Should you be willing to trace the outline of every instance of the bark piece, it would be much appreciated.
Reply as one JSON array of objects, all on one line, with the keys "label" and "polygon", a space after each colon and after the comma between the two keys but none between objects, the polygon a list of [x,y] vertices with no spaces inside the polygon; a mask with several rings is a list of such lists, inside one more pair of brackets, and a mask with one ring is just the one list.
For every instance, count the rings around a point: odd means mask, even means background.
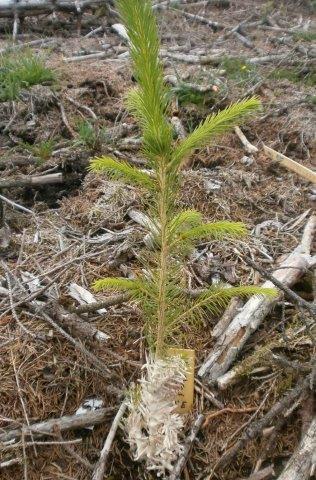
[{"label": "bark piece", "polygon": [[[96,302],[96,300],[92,293],[83,287],[73,282],[69,285],[69,287],[68,291],[70,296],[76,300],[82,305],[91,304]],[[97,310],[98,313],[103,314],[107,312],[107,310],[103,308]]]},{"label": "bark piece", "polygon": [[[251,297],[246,303],[241,311],[233,320],[225,332],[219,337],[210,354],[200,368],[197,374],[206,381],[211,384],[216,382],[227,371],[250,336],[259,326],[265,317],[280,298],[281,294],[274,298],[255,296]],[[316,216],[312,216],[309,220],[305,227],[301,242],[273,274],[274,277],[286,286],[290,286],[297,282],[302,275],[309,267],[311,260],[310,251],[316,225]],[[266,281],[262,286],[269,289],[275,285],[270,281]]]},{"label": "bark piece", "polygon": [[231,300],[224,313],[219,321],[215,326],[213,330],[211,335],[215,338],[219,338],[226,330],[234,317],[241,308],[243,304],[243,302],[240,298],[236,297],[235,297],[231,299]]}]

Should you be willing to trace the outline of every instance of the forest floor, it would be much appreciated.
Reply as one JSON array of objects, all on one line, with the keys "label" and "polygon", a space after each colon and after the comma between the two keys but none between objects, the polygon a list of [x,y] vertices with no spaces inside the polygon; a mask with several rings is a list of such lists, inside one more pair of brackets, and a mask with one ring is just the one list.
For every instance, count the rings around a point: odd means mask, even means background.
[{"label": "forest floor", "polygon": [[[139,190],[88,172],[89,159],[108,153],[140,166],[146,165],[141,155],[137,125],[124,108],[124,94],[134,84],[125,42],[110,26],[119,21],[113,13],[107,18],[99,11],[84,14],[79,36],[74,18],[63,14],[27,18],[20,27],[17,44],[43,39],[43,44],[30,45],[25,56],[40,55],[53,76],[29,88],[23,83],[15,97],[8,97],[1,81],[8,57],[17,59],[21,50],[11,48],[12,21],[0,21],[0,164],[3,205],[0,241],[0,433],[52,418],[75,414],[79,408],[114,407],[100,425],[63,432],[62,443],[59,431],[52,431],[43,444],[31,438],[15,444],[0,443],[0,479],[54,480],[63,479],[89,480],[119,403],[115,389],[125,388],[139,377],[146,350],[139,308],[131,302],[110,306],[100,312],[83,313],[81,328],[55,315],[59,307],[66,316],[84,301],[93,281],[103,276],[130,276],[140,267],[137,259],[143,247],[144,227],[135,221],[135,211],[142,211],[142,200]],[[229,1],[230,6],[181,4],[177,8],[157,9],[160,26],[165,74],[176,77],[177,86],[173,86],[173,114],[188,133],[206,116],[245,96],[258,95],[263,109],[241,129],[258,151],[249,154],[234,131],[216,139],[211,146],[196,152],[185,173],[180,203],[201,210],[206,220],[223,219],[245,222],[250,232],[248,240],[205,243],[198,246],[199,256],[189,258],[184,270],[190,288],[202,287],[220,280],[233,285],[264,282],[264,278],[244,261],[249,258],[270,272],[299,244],[304,226],[315,208],[316,186],[269,159],[263,150],[263,143],[312,170],[316,168],[315,151],[315,71],[316,41],[313,12],[301,2],[270,2],[258,0]],[[244,347],[237,361],[253,356],[237,384],[221,391],[212,386],[197,384],[194,409],[187,422],[187,434],[197,411],[210,418],[201,428],[182,478],[232,480],[249,478],[259,460],[262,468],[272,466],[277,477],[297,446],[314,409],[310,397],[304,397],[286,414],[271,442],[268,430],[242,448],[229,464],[211,474],[218,460],[236,441],[250,422],[260,419],[298,381],[301,371],[272,362],[272,351],[280,353],[290,361],[309,366],[315,353],[315,338],[308,327],[311,317],[288,298],[279,302]],[[106,479],[154,479],[130,458],[123,430],[118,430],[106,468]],[[197,370],[216,342],[211,333],[219,318],[206,316],[201,324],[184,328],[178,344],[196,351]],[[314,302],[313,273],[309,271],[293,289],[307,301]],[[219,29],[183,15],[185,11],[219,23]],[[237,35],[229,31],[242,22],[258,25],[240,28]],[[208,55],[221,56],[215,66],[204,60]],[[106,293],[93,294],[97,300],[106,300]],[[220,407],[210,401],[210,390],[215,396]],[[94,53],[104,54],[96,58],[83,58]],[[102,364],[111,371],[108,376],[102,370]],[[99,26],[99,32],[86,36]],[[102,361],[97,368],[93,359]],[[287,340],[295,330],[294,340]]]}]

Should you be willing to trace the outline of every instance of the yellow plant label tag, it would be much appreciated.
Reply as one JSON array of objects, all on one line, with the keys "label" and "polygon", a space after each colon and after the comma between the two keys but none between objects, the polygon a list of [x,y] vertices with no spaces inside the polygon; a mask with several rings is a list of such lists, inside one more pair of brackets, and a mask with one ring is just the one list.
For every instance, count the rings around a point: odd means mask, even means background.
[{"label": "yellow plant label tag", "polygon": [[189,413],[192,408],[194,399],[194,378],[195,356],[195,351],[188,349],[172,348],[168,348],[168,355],[173,356],[179,356],[186,361],[188,370],[186,379],[182,390],[179,394],[177,400],[178,406],[177,413]]}]

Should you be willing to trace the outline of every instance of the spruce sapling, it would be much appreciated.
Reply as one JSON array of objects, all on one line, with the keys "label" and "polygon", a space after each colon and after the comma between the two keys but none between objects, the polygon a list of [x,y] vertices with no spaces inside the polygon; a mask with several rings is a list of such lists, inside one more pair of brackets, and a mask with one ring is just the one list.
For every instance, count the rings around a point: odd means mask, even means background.
[{"label": "spruce sapling", "polygon": [[185,381],[186,363],[179,357],[168,357],[167,349],[182,325],[196,321],[208,311],[215,315],[224,308],[232,297],[239,296],[244,297],[255,294],[273,294],[273,290],[259,288],[255,286],[242,286],[229,288],[219,285],[205,289],[197,298],[188,297],[182,271],[183,262],[198,240],[237,238],[246,235],[246,227],[240,222],[221,221],[204,224],[201,213],[195,210],[180,210],[177,201],[182,178],[181,171],[188,158],[196,149],[206,146],[214,136],[226,132],[254,112],[261,105],[257,98],[250,98],[233,104],[218,113],[210,115],[191,133],[184,140],[174,141],[172,126],[168,119],[170,95],[163,79],[163,70],[159,58],[160,45],[156,20],[149,0],[117,0],[117,7],[128,34],[134,76],[138,85],[127,94],[127,106],[138,122],[142,132],[143,143],[142,152],[147,160],[148,171],[142,171],[125,162],[108,157],[95,158],[91,163],[91,171],[105,172],[110,176],[138,186],[146,192],[147,206],[151,222],[148,228],[153,239],[154,249],[143,253],[143,270],[145,274],[134,279],[118,278],[106,278],[98,280],[94,283],[95,290],[109,289],[129,292],[133,300],[137,300],[142,308],[149,349],[147,363],[143,368],[144,373],[139,386],[131,393],[129,405],[129,416],[126,422],[127,436],[135,459],[145,461],[147,468],[156,471],[158,476],[164,476],[170,471],[182,448],[179,438],[184,422],[184,417],[176,413],[176,398]]}]

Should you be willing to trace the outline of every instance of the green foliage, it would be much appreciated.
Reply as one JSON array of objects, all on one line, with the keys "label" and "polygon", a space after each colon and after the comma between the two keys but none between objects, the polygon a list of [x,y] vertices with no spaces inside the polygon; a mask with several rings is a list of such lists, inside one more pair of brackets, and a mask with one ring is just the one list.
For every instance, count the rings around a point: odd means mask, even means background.
[{"label": "green foliage", "polygon": [[241,237],[246,235],[246,229],[244,224],[240,222],[218,221],[220,222],[205,223],[187,230],[181,234],[181,239],[197,240],[206,238],[219,240],[227,238],[236,238]]},{"label": "green foliage", "polygon": [[259,80],[257,69],[255,65],[249,63],[246,59],[241,57],[237,58],[225,57],[221,64],[221,68],[225,70],[227,78],[234,81],[234,84],[238,83],[243,86],[247,84],[253,84]]},{"label": "green foliage", "polygon": [[55,75],[51,69],[45,66],[45,63],[43,59],[29,51],[21,51],[17,53],[7,53],[0,56],[0,102],[17,99],[22,88],[30,88],[33,85],[55,81]]},{"label": "green foliage", "polygon": [[[296,31],[298,32],[293,32],[293,36],[294,40],[299,41],[311,42],[315,42],[316,40],[316,32],[314,31]],[[316,1],[315,3],[315,9],[316,7]]]},{"label": "green foliage", "polygon": [[175,147],[170,164],[172,169],[179,170],[187,157],[193,153],[195,149],[206,146],[214,136],[224,133],[240,122],[243,118],[248,116],[260,107],[260,101],[254,97],[249,99],[235,103],[223,110],[215,114],[209,116],[191,133]]},{"label": "green foliage", "polygon": [[150,175],[123,162],[107,157],[95,158],[91,163],[91,170],[96,171],[106,171],[111,177],[123,179],[148,190],[150,194],[147,198],[151,224],[155,226],[155,233],[149,224],[147,229],[154,241],[154,252],[144,252],[142,260],[144,274],[135,280],[107,278],[99,280],[93,285],[98,291],[105,288],[127,291],[140,302],[146,323],[145,327],[150,348],[155,349],[157,357],[163,355],[168,341],[183,324],[197,320],[208,310],[217,314],[234,295],[246,296],[254,294],[273,294],[273,290],[259,288],[255,286],[230,288],[222,287],[207,289],[197,298],[193,298],[188,295],[182,272],[182,265],[185,257],[199,240],[209,238],[219,240],[227,238],[240,238],[247,232],[243,224],[224,221],[204,224],[201,214],[194,210],[180,211],[177,200],[182,177],[181,170],[187,157],[196,149],[205,147],[215,136],[227,131],[253,113],[261,104],[255,97],[228,106],[225,110],[209,116],[185,139],[178,141],[173,140],[172,127],[168,119],[171,97],[163,80],[162,67],[159,60],[159,43],[157,27],[150,0],[118,0],[117,5],[130,39],[130,47],[134,73],[138,86],[127,95],[127,105],[138,121],[142,131],[143,141],[143,153],[147,156]]},{"label": "green foliage", "polygon": [[308,100],[311,105],[316,105],[316,95],[310,95],[312,96],[308,96]]},{"label": "green foliage", "polygon": [[77,138],[74,145],[83,146],[95,152],[100,150],[102,146],[107,140],[107,134],[105,128],[101,128],[101,127],[92,123],[87,120],[80,120],[77,124],[78,140]]},{"label": "green foliage", "polygon": [[97,172],[103,171],[107,172],[109,176],[115,179],[121,179],[148,189],[153,189],[155,185],[155,180],[146,173],[141,171],[137,168],[129,165],[128,163],[121,161],[108,157],[103,156],[92,160],[90,166],[90,170]]},{"label": "green foliage", "polygon": [[144,150],[149,159],[159,156],[169,155],[172,139],[172,129],[166,118],[166,113],[168,106],[168,100],[167,89],[164,84],[162,66],[159,59],[159,53],[160,45],[157,26],[151,3],[146,0],[118,0],[117,5],[130,39],[130,52],[134,68],[134,75],[138,84],[138,88],[131,91],[128,96],[128,106],[139,122],[143,132]]},{"label": "green foliage", "polygon": [[207,289],[195,300],[190,309],[185,311],[182,315],[175,319],[175,322],[182,321],[194,314],[195,315],[203,313],[205,309],[214,315],[219,314],[227,305],[232,298],[238,296],[242,298],[246,298],[253,295],[257,295],[276,296],[276,291],[272,288],[264,288],[256,286],[249,286],[227,287],[218,285],[215,287]]},{"label": "green foliage", "polygon": [[294,83],[303,83],[307,86],[314,86],[316,83],[316,75],[315,70],[305,74],[303,74],[298,70],[294,68],[277,68],[272,70],[269,76],[273,79],[278,80],[282,80],[286,79]]},{"label": "green foliage", "polygon": [[207,92],[200,92],[194,89],[188,84],[184,82],[180,82],[177,86],[171,88],[171,94],[177,98],[180,105],[194,104],[197,105],[205,105],[209,103],[213,100],[215,95],[213,91]]},{"label": "green foliage", "polygon": [[136,295],[137,296],[141,295],[150,296],[150,292],[149,283],[142,279],[135,279],[137,280],[131,279],[110,277],[109,278],[105,278],[97,280],[93,285],[93,288],[97,291],[108,289],[116,291],[123,291],[128,292],[132,295]]},{"label": "green foliage", "polygon": [[34,156],[38,158],[39,163],[43,163],[51,158],[53,152],[55,147],[55,141],[52,139],[48,139],[35,144],[30,144],[26,142],[23,143],[22,146],[24,148],[28,151]]}]

